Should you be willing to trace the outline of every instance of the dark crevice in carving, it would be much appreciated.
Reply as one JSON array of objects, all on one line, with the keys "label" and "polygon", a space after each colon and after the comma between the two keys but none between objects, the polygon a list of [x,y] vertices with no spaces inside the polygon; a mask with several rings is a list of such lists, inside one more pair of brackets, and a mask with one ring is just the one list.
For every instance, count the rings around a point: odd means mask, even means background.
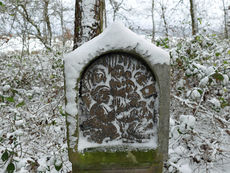
[{"label": "dark crevice in carving", "polygon": [[154,77],[147,65],[134,56],[126,53],[111,53],[109,54],[103,55],[91,63],[83,73],[80,83],[80,109],[81,113],[79,116],[80,132],[89,141],[99,143],[117,140],[122,140],[123,143],[133,143],[137,142],[140,143],[149,141],[155,134],[153,128],[157,123],[157,113],[155,109],[155,106],[158,95],[156,88],[156,82]]}]

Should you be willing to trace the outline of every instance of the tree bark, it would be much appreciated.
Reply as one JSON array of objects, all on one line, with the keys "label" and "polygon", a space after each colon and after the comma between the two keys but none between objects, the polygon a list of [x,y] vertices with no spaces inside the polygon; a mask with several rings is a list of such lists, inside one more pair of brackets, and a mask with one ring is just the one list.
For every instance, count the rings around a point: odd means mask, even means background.
[{"label": "tree bark", "polygon": [[230,22],[229,20],[230,20],[229,18],[228,20],[228,11],[230,11],[230,9],[227,9],[225,2],[225,0],[222,0],[224,15],[224,36],[227,40],[229,37],[229,29],[228,22]]},{"label": "tree bark", "polygon": [[36,32],[35,36],[41,41],[46,48],[46,49],[50,50],[51,49],[50,44],[49,46],[45,40],[44,41],[44,36],[43,36],[41,31],[40,28],[39,24],[34,21],[30,16],[27,10],[26,5],[27,4],[22,4],[18,5],[23,9],[21,11],[18,7],[17,10],[17,12],[29,23],[33,26]]},{"label": "tree bark", "polygon": [[113,15],[113,21],[116,21],[117,13],[119,11],[124,0],[120,0],[122,1],[118,3],[116,0],[109,0],[111,7],[112,5]]},{"label": "tree bark", "polygon": [[228,7],[228,17],[227,22],[228,30],[229,32],[228,33],[228,37],[229,39],[230,27],[230,4]]},{"label": "tree bark", "polygon": [[61,28],[62,32],[62,40],[63,48],[65,45],[66,41],[65,34],[64,19],[64,14],[63,16],[64,10],[62,1],[59,1],[60,7],[60,11],[58,13],[60,17]]},{"label": "tree bark", "polygon": [[190,0],[190,11],[192,26],[192,35],[196,35],[198,32],[198,24],[196,12],[196,7],[195,0]]},{"label": "tree bark", "polygon": [[75,49],[82,45],[84,43],[90,40],[102,32],[105,14],[105,1],[103,0],[76,0],[75,7],[75,20],[74,39],[74,44],[73,49]]},{"label": "tree bark", "polygon": [[154,7],[155,3],[154,5],[154,0],[152,0],[152,12],[151,10],[152,14],[151,17],[152,15],[152,42],[156,41],[155,40],[155,26],[154,13]]},{"label": "tree bark", "polygon": [[[43,6],[44,4],[43,8],[44,12],[43,10],[44,15],[44,19],[46,27],[47,27],[47,32],[49,33],[46,33],[45,31],[44,36],[45,37],[47,42],[50,47],[52,43],[52,32],[51,25],[48,12],[49,0],[43,0],[44,3]],[[48,37],[47,35],[48,34]]]},{"label": "tree bark", "polygon": [[165,34],[167,38],[169,34],[168,27],[168,26],[165,14],[166,8],[163,4],[161,4],[162,15],[163,23],[164,21],[165,30]]}]

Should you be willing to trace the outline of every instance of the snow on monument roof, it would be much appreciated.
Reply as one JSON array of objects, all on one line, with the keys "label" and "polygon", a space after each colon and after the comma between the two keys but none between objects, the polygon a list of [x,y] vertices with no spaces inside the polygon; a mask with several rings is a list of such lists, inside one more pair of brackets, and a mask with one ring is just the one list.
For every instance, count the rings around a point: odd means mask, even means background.
[{"label": "snow on monument roof", "polygon": [[68,54],[64,56],[65,66],[66,95],[67,103],[66,108],[66,112],[70,115],[66,118],[69,123],[69,133],[70,147],[73,148],[76,144],[76,138],[74,134],[76,130],[76,116],[78,113],[76,99],[78,96],[75,89],[77,84],[77,79],[79,79],[81,73],[84,67],[95,58],[101,55],[109,52],[116,51],[131,53],[135,53],[144,59],[149,65],[160,64],[169,64],[170,59],[168,53],[160,48],[157,47],[149,41],[147,41],[119,23],[115,22],[102,33],[98,36],[79,47],[75,50]]},{"label": "snow on monument roof", "polygon": [[167,52],[156,46],[149,41],[144,39],[121,24],[121,23],[115,22],[98,36],[91,40],[87,42],[75,50],[65,56],[65,61],[66,65],[75,65],[79,64],[83,65],[83,64],[87,63],[94,58],[109,51],[123,50],[129,52],[134,52],[140,55],[144,58],[148,59],[148,63],[155,64],[169,64],[169,56]]}]

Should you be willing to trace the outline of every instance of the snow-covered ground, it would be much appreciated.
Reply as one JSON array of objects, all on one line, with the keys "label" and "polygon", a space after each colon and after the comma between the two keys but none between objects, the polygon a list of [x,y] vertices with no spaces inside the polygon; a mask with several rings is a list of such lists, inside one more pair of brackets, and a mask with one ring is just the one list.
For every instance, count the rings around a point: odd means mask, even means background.
[{"label": "snow-covered ground", "polygon": [[[20,52],[22,50],[23,46],[22,42],[22,38],[18,37],[4,37],[7,39],[4,39],[0,40],[0,47],[1,45],[0,53],[13,52],[17,51]],[[27,40],[26,44],[25,42],[26,48],[24,49],[29,48],[30,52],[33,52],[38,51],[44,48],[44,46],[40,43],[38,39],[33,38],[29,40]]]},{"label": "snow-covered ground", "polygon": [[[62,172],[66,173],[71,171],[71,164],[68,159],[64,107],[63,50],[61,49],[55,49],[59,51],[45,52],[39,42],[35,41],[31,41],[31,54],[21,56],[20,40],[14,38],[7,43],[0,44],[0,141],[0,172],[7,170],[14,170],[18,173],[43,172]],[[174,173],[178,172],[187,173],[204,173],[208,172],[213,173],[228,173],[230,168],[230,85],[229,81],[230,73],[230,54],[229,41],[220,40],[214,36],[205,37],[203,36],[198,36],[192,39],[167,41],[167,39],[158,39],[157,44],[162,47],[170,48],[171,62],[172,66],[171,81],[171,108],[169,154],[169,160],[165,164],[165,172]],[[64,50],[72,50],[70,46]]]}]

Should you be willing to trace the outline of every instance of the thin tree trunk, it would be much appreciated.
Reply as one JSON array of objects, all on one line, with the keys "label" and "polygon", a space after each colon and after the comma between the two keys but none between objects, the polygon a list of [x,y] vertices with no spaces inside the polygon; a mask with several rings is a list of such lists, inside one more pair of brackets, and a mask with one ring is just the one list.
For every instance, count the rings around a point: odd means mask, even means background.
[{"label": "thin tree trunk", "polygon": [[196,12],[196,7],[195,0],[190,0],[190,11],[192,26],[192,35],[196,35],[198,32],[198,24]]},{"label": "thin tree trunk", "polygon": [[224,36],[227,40],[228,38],[228,11],[226,6],[225,5],[225,0],[222,0],[223,7],[224,13]]},{"label": "thin tree trunk", "polygon": [[227,13],[228,17],[227,21],[228,31],[228,39],[230,36],[229,37],[230,29],[230,4],[228,7],[228,15]]},{"label": "thin tree trunk", "polygon": [[156,41],[155,40],[155,26],[154,13],[154,0],[152,0],[152,12],[151,10],[152,14],[152,42]]},{"label": "thin tree trunk", "polygon": [[74,39],[74,44],[73,49],[75,49],[82,45],[84,43],[90,40],[102,32],[103,28],[103,23],[105,11],[105,1],[103,0],[76,0],[75,7],[75,20]]},{"label": "thin tree trunk", "polygon": [[59,12],[60,18],[61,27],[62,35],[62,40],[63,48],[65,45],[66,40],[65,36],[65,32],[64,29],[65,31],[64,25],[64,21],[63,10],[64,12],[62,1],[59,2],[59,3],[61,7],[60,10],[60,14]]},{"label": "thin tree trunk", "polygon": [[162,12],[162,16],[165,28],[165,30],[166,34],[165,32],[166,37],[168,37],[168,33],[169,33],[168,29],[168,25],[166,19],[165,12],[165,8],[163,4],[161,6]]},{"label": "thin tree trunk", "polygon": [[48,38],[46,34],[45,36],[49,39],[47,39],[49,47],[50,45],[51,47],[52,41],[52,32],[51,25],[48,12],[49,0],[44,0],[44,20],[46,24],[48,33]]},{"label": "thin tree trunk", "polygon": [[46,49],[50,50],[51,48],[49,44],[48,46],[46,42],[45,41],[43,35],[42,37],[42,33],[38,24],[36,24],[36,22],[30,17],[26,8],[25,4],[22,4],[18,5],[22,8],[22,12],[20,9],[17,9],[17,10],[21,15],[24,19],[32,25],[36,31],[37,32],[35,36],[41,41],[46,48]]}]

